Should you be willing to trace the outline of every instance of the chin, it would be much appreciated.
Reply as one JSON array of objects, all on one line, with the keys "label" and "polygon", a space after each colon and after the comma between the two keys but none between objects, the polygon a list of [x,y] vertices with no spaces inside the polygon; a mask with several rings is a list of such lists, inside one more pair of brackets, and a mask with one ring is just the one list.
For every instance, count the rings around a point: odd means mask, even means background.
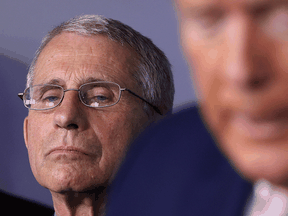
[{"label": "chin", "polygon": [[[98,187],[102,186],[106,186],[108,181],[107,179],[103,178],[103,176],[96,173],[89,173],[86,169],[83,169],[79,172],[75,171],[74,169],[72,173],[71,171],[72,170],[60,168],[62,169],[57,169],[50,174],[52,175],[47,176],[43,182],[42,180],[42,185],[39,181],[40,184],[51,191],[58,193],[72,192],[82,192],[94,190]],[[101,176],[102,178],[97,178],[97,176]],[[83,173],[83,170],[87,171]]]},{"label": "chin", "polygon": [[288,154],[287,156],[282,151],[282,155],[277,153],[277,151],[273,152],[271,150],[267,152],[255,153],[238,155],[235,157],[230,155],[230,161],[232,161],[233,165],[242,177],[250,181],[255,183],[259,180],[264,179],[275,185],[286,188],[288,189]]},{"label": "chin", "polygon": [[73,179],[71,180],[60,180],[58,179],[45,186],[51,191],[58,193],[62,193],[71,192],[81,193],[95,190],[96,189],[99,187],[103,187],[105,184],[106,183],[99,184],[98,182],[84,181],[83,180],[80,182]]},{"label": "chin", "polygon": [[269,166],[262,167],[263,172],[259,172],[259,169],[258,171],[256,166],[255,169],[252,175],[251,176],[253,179],[255,183],[257,180],[264,179],[276,186],[283,187],[287,189],[288,189],[288,167],[280,166],[273,166],[273,164],[272,164]]}]

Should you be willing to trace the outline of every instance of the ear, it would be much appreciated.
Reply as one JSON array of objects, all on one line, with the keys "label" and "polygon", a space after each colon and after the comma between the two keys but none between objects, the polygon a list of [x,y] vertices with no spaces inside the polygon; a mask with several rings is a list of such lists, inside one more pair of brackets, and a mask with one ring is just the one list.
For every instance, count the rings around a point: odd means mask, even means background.
[{"label": "ear", "polygon": [[24,120],[23,127],[23,131],[25,144],[27,149],[28,149],[28,115]]}]

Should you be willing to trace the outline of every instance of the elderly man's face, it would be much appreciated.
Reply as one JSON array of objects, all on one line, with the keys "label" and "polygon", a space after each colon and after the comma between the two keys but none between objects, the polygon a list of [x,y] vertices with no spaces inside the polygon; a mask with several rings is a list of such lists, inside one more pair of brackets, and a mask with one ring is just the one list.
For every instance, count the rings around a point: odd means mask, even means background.
[{"label": "elderly man's face", "polygon": [[288,184],[288,63],[287,59],[288,53],[288,1],[284,0],[176,0],[176,4],[179,10],[182,45],[188,61],[193,69],[193,76],[203,115],[212,131],[217,138],[222,149],[239,169],[249,178],[255,180],[261,178],[265,178],[275,183]]},{"label": "elderly man's face", "polygon": [[[103,108],[91,108],[83,105],[79,99],[77,91],[67,91],[61,104],[54,109],[43,111],[36,111],[30,110],[28,116],[24,122],[24,132],[25,140],[28,150],[31,167],[34,175],[40,184],[54,192],[73,191],[85,191],[106,183],[112,176],[124,155],[127,146],[147,121],[148,117],[143,110],[143,102],[127,92],[122,92],[121,100],[114,106]],[[133,79],[132,74],[136,67],[135,53],[104,36],[86,37],[70,33],[63,33],[59,36],[56,36],[45,48],[41,54],[36,65],[36,73],[33,85],[52,83],[62,86],[66,89],[78,89],[82,84],[96,80],[112,81],[141,95],[140,91]],[[70,150],[62,150],[66,148]]]}]

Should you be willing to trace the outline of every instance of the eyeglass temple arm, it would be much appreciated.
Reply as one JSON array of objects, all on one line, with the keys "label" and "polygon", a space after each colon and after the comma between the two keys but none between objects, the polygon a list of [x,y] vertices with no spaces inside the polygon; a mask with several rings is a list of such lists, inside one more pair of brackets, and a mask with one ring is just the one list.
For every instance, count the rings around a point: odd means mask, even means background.
[{"label": "eyeglass temple arm", "polygon": [[127,91],[138,98],[144,101],[152,107],[158,114],[163,115],[161,111],[160,112],[159,108],[153,105],[149,102],[132,91],[126,88],[122,89]]},{"label": "eyeglass temple arm", "polygon": [[22,100],[23,100],[23,93],[18,93],[18,97]]}]

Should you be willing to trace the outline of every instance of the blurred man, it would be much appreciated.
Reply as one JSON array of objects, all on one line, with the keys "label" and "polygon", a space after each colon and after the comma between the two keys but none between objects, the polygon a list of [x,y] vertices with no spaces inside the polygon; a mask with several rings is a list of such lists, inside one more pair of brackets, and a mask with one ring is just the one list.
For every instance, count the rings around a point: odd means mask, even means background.
[{"label": "blurred man", "polygon": [[[180,161],[186,161],[173,170],[166,168],[170,173],[167,178],[172,184],[163,183],[154,176],[147,177],[147,181],[152,186],[156,181],[160,186],[159,192],[154,186],[152,190],[158,200],[173,199],[173,203],[167,205],[167,215],[242,215],[244,210],[244,215],[288,215],[287,199],[288,187],[288,73],[287,55],[288,51],[288,2],[283,0],[176,0],[176,6],[179,16],[181,39],[184,51],[191,68],[191,72],[196,89],[201,115],[208,129],[217,141],[217,145],[240,175],[254,183],[254,192],[249,200],[249,184],[236,178],[233,173],[229,176],[228,171],[221,172],[223,167],[228,170],[227,165],[222,163],[221,156],[214,152],[212,161],[208,149],[214,149],[205,136],[200,135],[201,122],[197,116],[197,109],[191,108],[161,123],[162,129],[154,129],[153,134],[158,138],[142,138],[147,142],[161,144],[173,146],[175,150],[167,158],[173,158],[176,164]],[[123,189],[128,181],[135,182],[138,175],[144,176],[148,173],[140,174],[136,171],[141,169],[140,162],[144,156],[152,160],[164,170],[158,158],[154,160],[148,153],[150,149],[144,147],[146,151],[134,150],[131,155],[136,152],[137,158],[127,161],[115,185],[115,192],[112,198],[111,210],[121,212],[121,208],[116,208],[116,201],[113,197],[124,197],[128,194],[133,200],[137,200],[136,196]],[[171,188],[167,186],[173,187],[171,197],[165,198],[169,195],[156,196]],[[188,169],[183,165],[194,162],[202,168],[202,172],[192,165]],[[164,129],[171,139],[167,140],[158,137]],[[172,143],[172,137],[181,137],[182,143]],[[127,167],[134,161],[133,171]],[[183,176],[173,183],[174,176]],[[142,206],[152,206],[143,200]],[[157,212],[157,202],[151,212]],[[220,179],[227,182],[227,187],[221,183]],[[181,133],[180,126],[188,132]],[[133,215],[128,212],[123,211],[123,215]],[[134,193],[142,194],[139,188]],[[189,160],[188,156],[187,150],[192,156]],[[191,140],[182,140],[183,136]],[[186,147],[189,143],[195,147]],[[134,189],[140,186],[134,183]],[[210,160],[210,165],[204,163]],[[178,122],[177,128],[173,126]],[[192,172],[191,176],[186,172]],[[143,191],[147,190],[145,185]],[[199,155],[194,154],[195,150]],[[215,177],[219,182],[214,181]]]},{"label": "blurred man", "polygon": [[36,180],[43,186],[49,189],[52,195],[56,216],[71,215],[104,215],[105,211],[106,190],[125,154],[126,150],[131,142],[147,125],[172,110],[174,91],[172,75],[169,62],[163,53],[150,40],[126,25],[118,21],[98,16],[86,15],[68,21],[53,29],[43,40],[29,71],[27,78],[27,87],[23,94],[20,94],[29,113],[24,122],[24,136],[29,155],[30,164]]},{"label": "blurred man", "polygon": [[[239,171],[247,178],[254,182],[264,178],[273,184],[274,189],[287,195],[288,183],[288,100],[286,92],[288,91],[288,66],[286,57],[288,52],[288,1],[267,0],[203,1],[190,0],[185,1],[180,0],[175,2],[178,5],[182,44],[187,60],[194,69],[193,78],[197,91],[201,112],[209,128],[218,141],[220,148]],[[264,184],[263,189],[269,190],[270,186]],[[284,206],[288,203],[280,195]],[[273,196],[273,189],[269,195]]]}]

